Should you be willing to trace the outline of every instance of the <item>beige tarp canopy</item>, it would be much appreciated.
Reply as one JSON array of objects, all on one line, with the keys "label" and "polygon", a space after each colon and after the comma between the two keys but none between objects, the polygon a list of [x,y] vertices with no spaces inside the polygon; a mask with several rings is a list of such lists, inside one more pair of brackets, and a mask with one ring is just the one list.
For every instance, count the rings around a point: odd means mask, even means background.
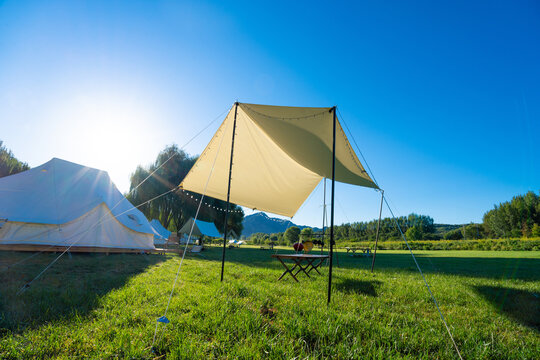
[{"label": "beige tarp canopy", "polygon": [[[323,177],[332,178],[333,113],[332,108],[314,108],[273,106],[239,103],[233,106],[225,119],[191,170],[179,186],[183,188],[223,200],[227,200],[227,192],[231,151],[233,124],[236,110],[237,114],[230,196],[230,202],[255,209],[292,217]],[[363,167],[352,148],[338,120],[336,131],[336,157],[335,180],[346,183],[373,188],[378,188]]]}]

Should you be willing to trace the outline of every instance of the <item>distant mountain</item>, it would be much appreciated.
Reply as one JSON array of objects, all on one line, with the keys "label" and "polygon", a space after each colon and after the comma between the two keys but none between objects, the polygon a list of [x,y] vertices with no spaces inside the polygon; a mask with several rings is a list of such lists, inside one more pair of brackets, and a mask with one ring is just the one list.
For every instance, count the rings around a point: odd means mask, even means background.
[{"label": "distant mountain", "polygon": [[[242,236],[248,237],[252,234],[257,232],[270,234],[275,233],[284,232],[288,228],[292,226],[296,226],[301,229],[311,226],[296,225],[289,220],[285,220],[277,218],[270,217],[262,212],[260,212],[255,214],[244,217],[243,224],[244,228],[242,232]],[[321,231],[321,228],[313,228],[314,231]]]}]

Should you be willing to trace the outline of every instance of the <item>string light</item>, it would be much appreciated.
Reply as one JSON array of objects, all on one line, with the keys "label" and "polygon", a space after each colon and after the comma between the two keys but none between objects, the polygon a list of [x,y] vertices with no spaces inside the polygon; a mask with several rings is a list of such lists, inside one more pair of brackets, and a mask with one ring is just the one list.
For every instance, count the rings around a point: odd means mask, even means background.
[{"label": "string light", "polygon": [[[203,201],[203,204],[207,206],[209,208],[224,212],[228,210],[221,208]],[[186,196],[190,196],[190,198],[195,200],[196,201],[201,201],[197,197],[187,191],[183,189],[179,188],[182,192],[186,194]],[[242,213],[243,215],[243,210],[233,210],[229,209],[229,212],[232,213]]]}]

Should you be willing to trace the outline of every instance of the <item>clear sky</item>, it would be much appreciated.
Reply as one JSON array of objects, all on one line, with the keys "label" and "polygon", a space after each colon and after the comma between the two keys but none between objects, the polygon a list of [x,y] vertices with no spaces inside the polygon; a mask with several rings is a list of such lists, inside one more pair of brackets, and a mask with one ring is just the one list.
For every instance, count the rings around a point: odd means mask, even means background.
[{"label": "clear sky", "polygon": [[[138,164],[149,164],[168,143],[182,145],[235,101],[290,106],[338,106],[378,181],[399,215],[415,212],[432,216],[437,223],[476,223],[495,204],[527,191],[540,189],[540,4],[536,1],[371,1],[353,2],[277,1],[261,2],[144,1],[0,1],[0,137],[18,158],[35,166],[57,157],[108,171],[122,192],[129,189],[129,176]],[[374,219],[378,214],[378,194],[368,189],[340,184],[337,188],[336,223]],[[320,227],[322,195],[320,186],[292,221]],[[219,125],[218,121],[186,149],[189,154],[199,154]]]}]

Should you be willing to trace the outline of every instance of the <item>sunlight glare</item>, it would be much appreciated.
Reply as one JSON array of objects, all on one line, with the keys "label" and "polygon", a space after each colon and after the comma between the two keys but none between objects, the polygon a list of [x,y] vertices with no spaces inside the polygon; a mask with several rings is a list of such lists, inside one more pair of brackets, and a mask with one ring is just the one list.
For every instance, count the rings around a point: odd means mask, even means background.
[{"label": "sunlight glare", "polygon": [[57,131],[60,150],[58,156],[68,160],[107,171],[119,189],[123,192],[129,191],[129,178],[125,174],[131,174],[139,164],[146,165],[152,162],[163,145],[160,139],[164,131],[150,106],[136,99],[116,94],[77,96],[72,101],[64,103]]}]

